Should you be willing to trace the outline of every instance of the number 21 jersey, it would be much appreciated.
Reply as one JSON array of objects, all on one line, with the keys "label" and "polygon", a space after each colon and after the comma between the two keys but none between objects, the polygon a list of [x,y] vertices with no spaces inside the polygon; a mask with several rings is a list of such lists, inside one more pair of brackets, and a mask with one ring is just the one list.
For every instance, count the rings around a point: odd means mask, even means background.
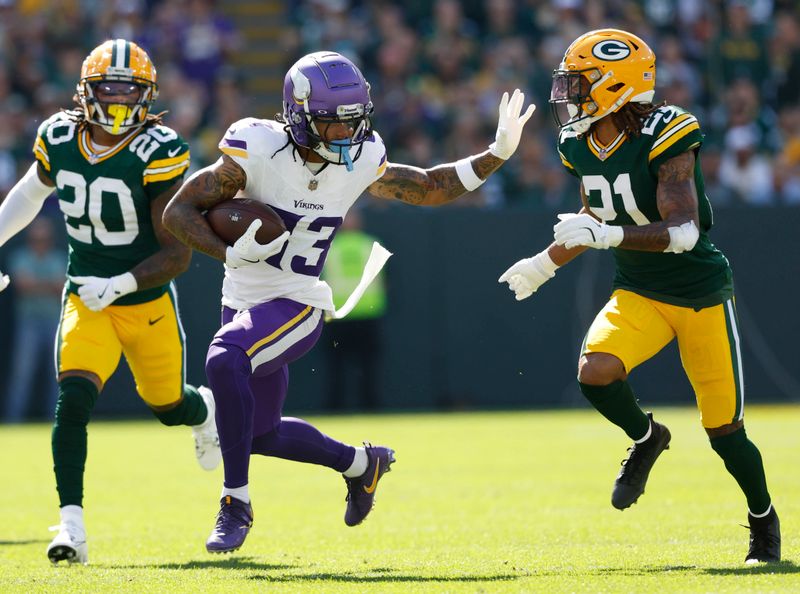
[{"label": "number 21 jersey", "polygon": [[[703,139],[698,122],[693,115],[675,106],[665,106],[657,109],[645,122],[640,136],[626,136],[623,132],[608,145],[602,147],[591,132],[580,136],[568,128],[563,129],[559,137],[559,155],[568,172],[577,177],[583,185],[591,212],[609,225],[644,225],[662,220],[657,204],[658,169],[665,161],[690,150],[698,152]],[[679,254],[612,248],[616,264],[614,288],[622,288],[659,301],[686,307],[709,307],[723,302],[732,296],[732,274],[727,259],[711,242],[707,234],[713,223],[712,209],[705,192],[699,160],[695,160],[694,181],[698,195],[699,239],[691,251]]]}]

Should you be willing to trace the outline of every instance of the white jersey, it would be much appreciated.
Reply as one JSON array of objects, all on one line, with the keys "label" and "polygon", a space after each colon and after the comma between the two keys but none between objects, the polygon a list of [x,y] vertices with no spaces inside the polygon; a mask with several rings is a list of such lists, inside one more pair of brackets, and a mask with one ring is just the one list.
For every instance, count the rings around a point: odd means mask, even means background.
[{"label": "white jersey", "polygon": [[387,165],[385,145],[377,133],[364,143],[360,157],[353,164],[353,170],[348,172],[345,166],[331,164],[314,174],[296,153],[282,124],[272,120],[245,118],[235,123],[228,129],[219,145],[220,150],[238,163],[246,173],[247,179],[245,191],[249,197],[266,203],[280,215],[290,233],[289,240],[282,251],[264,262],[236,269],[226,267],[222,290],[222,304],[240,311],[277,298],[285,298],[326,310],[334,310],[331,288],[319,278],[330,245],[348,210],[367,187],[382,176]]}]

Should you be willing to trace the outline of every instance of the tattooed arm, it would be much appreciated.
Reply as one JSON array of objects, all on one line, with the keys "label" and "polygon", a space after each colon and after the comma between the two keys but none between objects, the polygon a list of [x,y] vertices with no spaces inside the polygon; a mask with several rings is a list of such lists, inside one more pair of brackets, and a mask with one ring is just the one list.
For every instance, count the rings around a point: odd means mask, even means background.
[{"label": "tattooed arm", "polygon": [[214,205],[227,199],[233,198],[246,184],[246,175],[243,169],[228,156],[224,154],[217,162],[193,174],[178,191],[164,210],[163,218],[164,226],[184,244],[217,259],[225,261],[227,246],[211,229],[202,213]]},{"label": "tattooed arm", "polygon": [[188,269],[191,258],[191,250],[184,246],[171,234],[167,231],[162,223],[162,215],[167,204],[181,186],[179,181],[151,202],[151,214],[153,229],[160,246],[159,251],[153,254],[138,264],[130,270],[137,282],[137,291],[163,285]]},{"label": "tattooed arm", "polygon": [[697,192],[694,181],[695,154],[688,151],[666,161],[659,167],[656,194],[656,204],[663,221],[642,225],[609,225],[600,221],[591,213],[587,213],[585,190],[581,187],[584,209],[578,214],[566,213],[557,215],[561,221],[554,226],[555,243],[568,249],[583,246],[599,249],[619,248],[643,251],[681,253],[692,250],[699,238]]},{"label": "tattooed arm", "polygon": [[478,187],[508,159],[512,156],[518,146],[524,126],[534,112],[535,106],[530,104],[523,114],[522,109],[526,96],[517,88],[510,97],[507,92],[503,94],[498,110],[498,126],[494,142],[487,151],[455,163],[445,164],[428,169],[396,164],[389,164],[382,178],[374,182],[366,191],[379,198],[400,200],[409,204],[435,206],[445,204]]},{"label": "tattooed arm", "polygon": [[[456,163],[444,164],[428,169],[423,169],[411,166],[390,163],[382,177],[370,185],[367,191],[375,197],[386,199],[394,199],[415,205],[437,206],[450,202],[467,192],[456,171]],[[485,180],[501,166],[505,161],[488,151],[471,158],[472,169],[481,180]]]},{"label": "tattooed arm", "polygon": [[663,221],[639,226],[625,226],[623,239],[619,247],[633,250],[663,252],[670,246],[671,237],[669,228],[678,228],[682,225],[693,222],[695,229],[699,228],[698,198],[694,180],[695,155],[693,151],[688,151],[666,161],[658,169],[657,206]]}]

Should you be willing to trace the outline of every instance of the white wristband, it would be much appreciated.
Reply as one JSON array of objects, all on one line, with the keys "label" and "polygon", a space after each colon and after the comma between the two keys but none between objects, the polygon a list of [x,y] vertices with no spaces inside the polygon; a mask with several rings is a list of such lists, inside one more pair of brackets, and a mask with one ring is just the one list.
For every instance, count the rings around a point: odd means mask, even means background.
[{"label": "white wristband", "polygon": [[485,182],[475,173],[471,163],[472,157],[468,157],[460,160],[455,163],[455,170],[460,181],[467,191],[471,191],[475,190]]},{"label": "white wristband", "polygon": [[668,232],[670,237],[670,243],[664,252],[669,253],[681,253],[691,251],[695,246],[699,238],[699,231],[692,219],[682,225],[668,228]]},{"label": "white wristband", "polygon": [[544,273],[551,278],[554,276],[556,271],[560,266],[554,263],[549,255],[548,250],[546,249],[532,257],[533,259]]}]

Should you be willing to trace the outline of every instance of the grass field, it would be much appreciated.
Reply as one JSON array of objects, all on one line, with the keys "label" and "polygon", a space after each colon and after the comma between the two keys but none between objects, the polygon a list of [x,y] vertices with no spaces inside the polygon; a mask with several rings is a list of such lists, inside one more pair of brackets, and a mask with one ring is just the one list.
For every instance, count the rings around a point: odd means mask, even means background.
[{"label": "grass field", "polygon": [[396,447],[398,462],[380,484],[375,511],[361,527],[347,528],[342,521],[345,490],[341,477],[325,468],[254,457],[250,477],[256,524],[243,548],[232,556],[211,556],[203,548],[216,512],[222,472],[205,473],[195,464],[189,430],[163,427],[154,421],[91,424],[85,505],[91,565],[50,567],[44,551],[52,535],[46,529],[59,520],[49,452],[49,425],[0,427],[3,474],[0,504],[0,592],[421,592],[800,592],[800,546],[796,537],[800,516],[800,407],[754,407],[748,407],[748,433],[761,448],[783,529],[783,562],[777,566],[744,566],[748,535],[744,499],[707,442],[694,409],[662,409],[656,416],[672,430],[672,445],[659,462],[639,503],[621,514],[609,505],[611,486],[628,441],[592,411],[482,413],[310,418],[330,435],[352,442],[368,439]]}]

